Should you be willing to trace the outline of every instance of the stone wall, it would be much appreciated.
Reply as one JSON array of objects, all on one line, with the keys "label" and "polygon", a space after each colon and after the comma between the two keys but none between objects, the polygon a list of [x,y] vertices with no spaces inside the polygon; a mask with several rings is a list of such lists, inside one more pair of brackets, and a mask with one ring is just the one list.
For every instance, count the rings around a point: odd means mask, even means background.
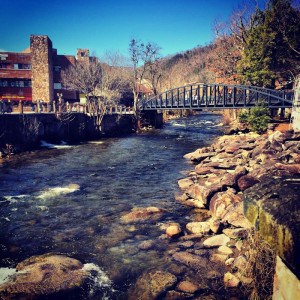
[{"label": "stone wall", "polygon": [[37,102],[39,100],[46,102],[51,102],[53,99],[53,76],[52,47],[52,43],[50,39],[46,36],[41,36],[31,35],[30,40],[31,57],[32,71],[32,98],[33,102]]},{"label": "stone wall", "polygon": [[6,114],[0,116],[0,149],[5,148],[5,144],[8,143],[13,145],[18,149],[22,150],[31,149],[38,147],[41,140],[54,143],[60,143],[62,140],[70,143],[77,143],[81,141],[99,138],[103,136],[117,135],[131,133],[134,127],[134,120],[132,115],[105,115],[102,124],[102,131],[97,130],[92,118],[82,113],[78,113],[57,118],[54,113],[37,113],[35,114]]}]

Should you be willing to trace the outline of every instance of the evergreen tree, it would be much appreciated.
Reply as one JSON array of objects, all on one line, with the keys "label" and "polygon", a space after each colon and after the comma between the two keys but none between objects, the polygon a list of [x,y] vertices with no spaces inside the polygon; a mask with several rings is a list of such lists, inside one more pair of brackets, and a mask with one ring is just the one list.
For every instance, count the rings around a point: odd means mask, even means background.
[{"label": "evergreen tree", "polygon": [[270,0],[265,11],[257,10],[253,15],[251,21],[252,26],[246,31],[244,49],[242,54],[242,58],[239,64],[239,70],[244,81],[250,84],[273,88],[275,85],[275,79],[287,81],[291,75],[296,75],[300,70],[300,38],[300,11],[292,6],[292,0]]}]

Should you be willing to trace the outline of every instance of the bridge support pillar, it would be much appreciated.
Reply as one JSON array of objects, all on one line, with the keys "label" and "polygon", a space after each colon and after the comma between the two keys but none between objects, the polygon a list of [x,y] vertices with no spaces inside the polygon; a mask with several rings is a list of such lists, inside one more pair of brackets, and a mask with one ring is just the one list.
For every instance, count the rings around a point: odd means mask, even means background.
[{"label": "bridge support pillar", "polygon": [[151,111],[144,111],[141,116],[141,120],[142,126],[145,126],[150,125],[156,128],[161,128],[163,125],[163,112]]},{"label": "bridge support pillar", "polygon": [[281,108],[280,111],[280,119],[283,120],[285,115],[285,108]]}]

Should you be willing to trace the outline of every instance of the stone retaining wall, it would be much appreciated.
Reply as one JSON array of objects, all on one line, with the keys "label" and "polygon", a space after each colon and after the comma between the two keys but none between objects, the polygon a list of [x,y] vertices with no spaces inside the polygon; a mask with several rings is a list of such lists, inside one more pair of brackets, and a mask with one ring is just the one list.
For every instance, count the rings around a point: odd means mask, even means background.
[{"label": "stone retaining wall", "polygon": [[58,142],[65,141],[73,143],[81,141],[100,137],[104,135],[114,135],[131,133],[134,127],[134,119],[132,115],[108,115],[104,116],[101,127],[101,131],[97,130],[95,126],[92,118],[82,113],[66,114],[59,117],[52,113],[44,113],[38,114],[5,114],[0,116],[0,148],[5,146],[6,142],[21,150],[26,149],[30,149],[38,146],[41,140],[45,140],[49,142]]}]

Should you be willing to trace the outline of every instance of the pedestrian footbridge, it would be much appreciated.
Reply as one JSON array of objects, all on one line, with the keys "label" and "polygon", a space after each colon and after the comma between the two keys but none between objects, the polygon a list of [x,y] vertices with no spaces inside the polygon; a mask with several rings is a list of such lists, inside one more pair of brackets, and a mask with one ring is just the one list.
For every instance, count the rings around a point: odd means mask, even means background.
[{"label": "pedestrian footbridge", "polygon": [[171,110],[190,109],[194,110],[203,109],[227,109],[246,108],[258,105],[259,104],[271,108],[291,108],[293,105],[293,92],[288,92],[253,86],[237,85],[215,84],[206,84],[200,83],[198,84],[191,84],[171,89],[149,99],[142,99],[140,102],[140,108],[142,111],[153,110]]}]

